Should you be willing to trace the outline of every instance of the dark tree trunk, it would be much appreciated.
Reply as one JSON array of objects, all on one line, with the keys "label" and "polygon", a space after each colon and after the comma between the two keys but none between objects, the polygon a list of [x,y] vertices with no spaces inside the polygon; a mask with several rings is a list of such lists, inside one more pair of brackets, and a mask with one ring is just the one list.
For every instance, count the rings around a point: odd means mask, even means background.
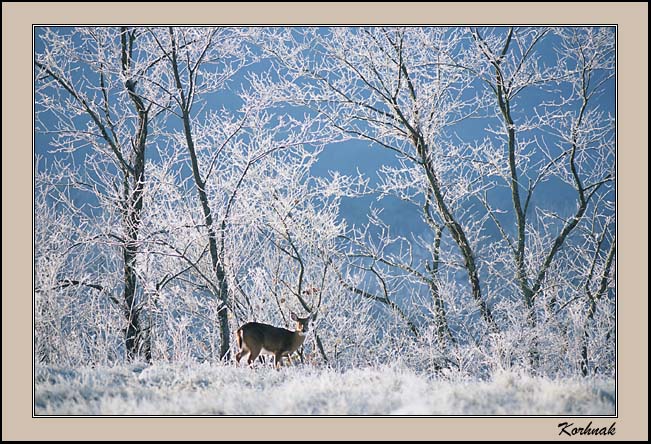
[{"label": "dark tree trunk", "polygon": [[143,357],[149,362],[151,358],[151,351],[149,345],[148,329],[144,328],[141,318],[141,307],[136,299],[138,284],[136,269],[139,245],[138,240],[143,204],[143,196],[145,180],[145,155],[149,116],[144,103],[135,90],[136,82],[130,79],[130,68],[135,34],[125,27],[121,29],[122,57],[122,71],[127,79],[125,86],[138,113],[137,132],[133,141],[133,156],[130,170],[125,169],[123,221],[126,237],[123,248],[124,266],[124,291],[125,313],[127,324],[125,335],[126,356],[129,361]]},{"label": "dark tree trunk", "polygon": [[[181,78],[177,56],[177,48],[173,28],[169,27],[169,31],[172,48],[170,56],[176,86],[179,94],[182,122],[188,151],[190,155],[192,171],[203,213],[208,236],[209,248],[212,267],[216,277],[219,290],[217,297],[219,302],[218,316],[220,336],[220,360],[229,360],[230,350],[230,331],[228,319],[228,283],[222,259],[224,255],[220,256],[219,251],[213,216],[205,188],[205,181],[201,174],[196,153],[190,118],[190,113],[192,105],[192,97],[193,92],[191,87],[186,96]],[[190,69],[188,74],[193,81],[192,77],[196,75],[196,70]],[[225,227],[222,223],[221,231],[222,245]]]}]

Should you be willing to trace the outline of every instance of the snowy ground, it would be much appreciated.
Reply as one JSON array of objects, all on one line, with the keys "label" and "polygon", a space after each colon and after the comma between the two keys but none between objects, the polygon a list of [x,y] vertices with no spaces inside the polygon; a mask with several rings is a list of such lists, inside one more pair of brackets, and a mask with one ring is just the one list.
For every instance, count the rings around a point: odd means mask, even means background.
[{"label": "snowy ground", "polygon": [[199,364],[190,365],[157,364],[150,366],[66,369],[37,366],[35,372],[35,415],[560,415],[615,415],[615,380],[595,380],[575,379],[553,380],[533,377],[511,372],[499,373],[489,381],[435,379],[398,366],[347,370],[318,369],[305,366],[287,367],[280,370]]}]

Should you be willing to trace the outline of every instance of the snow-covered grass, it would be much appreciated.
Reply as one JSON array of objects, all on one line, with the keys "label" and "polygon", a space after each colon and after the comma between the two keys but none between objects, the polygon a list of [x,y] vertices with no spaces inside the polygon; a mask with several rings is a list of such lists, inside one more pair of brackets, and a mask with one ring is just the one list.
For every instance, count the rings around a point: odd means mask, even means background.
[{"label": "snow-covered grass", "polygon": [[35,372],[35,415],[560,415],[615,415],[615,382],[611,379],[564,379],[554,380],[513,372],[500,372],[487,381],[448,377],[435,377],[397,365],[339,371],[331,369],[305,366],[286,367],[278,371],[268,367],[253,368],[202,364],[185,365],[160,363],[149,366],[139,365],[117,367],[68,369],[37,366]]}]

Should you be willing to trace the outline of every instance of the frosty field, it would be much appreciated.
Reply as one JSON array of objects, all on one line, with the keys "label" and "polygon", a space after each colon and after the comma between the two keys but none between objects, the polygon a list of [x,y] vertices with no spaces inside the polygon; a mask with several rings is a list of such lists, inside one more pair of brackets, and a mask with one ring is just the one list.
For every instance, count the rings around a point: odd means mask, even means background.
[{"label": "frosty field", "polygon": [[71,369],[39,366],[35,367],[35,415],[42,415],[358,415],[615,415],[615,381],[611,379],[553,379],[528,376],[517,372],[500,372],[487,381],[457,378],[453,375],[443,378],[415,372],[401,366],[388,366],[340,371],[302,366],[286,367],[278,371],[265,367],[250,368],[201,364],[183,365],[173,364],[156,364],[149,366],[132,366]]}]

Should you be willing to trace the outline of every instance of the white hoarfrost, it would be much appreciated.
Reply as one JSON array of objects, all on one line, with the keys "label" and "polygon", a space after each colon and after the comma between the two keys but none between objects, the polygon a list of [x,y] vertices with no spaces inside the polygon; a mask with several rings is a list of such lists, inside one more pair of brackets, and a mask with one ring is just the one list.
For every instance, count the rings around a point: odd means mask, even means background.
[{"label": "white hoarfrost", "polygon": [[235,415],[239,416],[278,415],[479,415],[615,415],[615,381],[611,379],[553,379],[529,376],[518,372],[501,372],[488,381],[435,377],[397,365],[341,371],[300,366],[283,368],[279,371],[261,366],[254,368],[200,364],[157,364],[150,366],[141,366],[67,369],[37,366],[35,374],[35,415]]}]

